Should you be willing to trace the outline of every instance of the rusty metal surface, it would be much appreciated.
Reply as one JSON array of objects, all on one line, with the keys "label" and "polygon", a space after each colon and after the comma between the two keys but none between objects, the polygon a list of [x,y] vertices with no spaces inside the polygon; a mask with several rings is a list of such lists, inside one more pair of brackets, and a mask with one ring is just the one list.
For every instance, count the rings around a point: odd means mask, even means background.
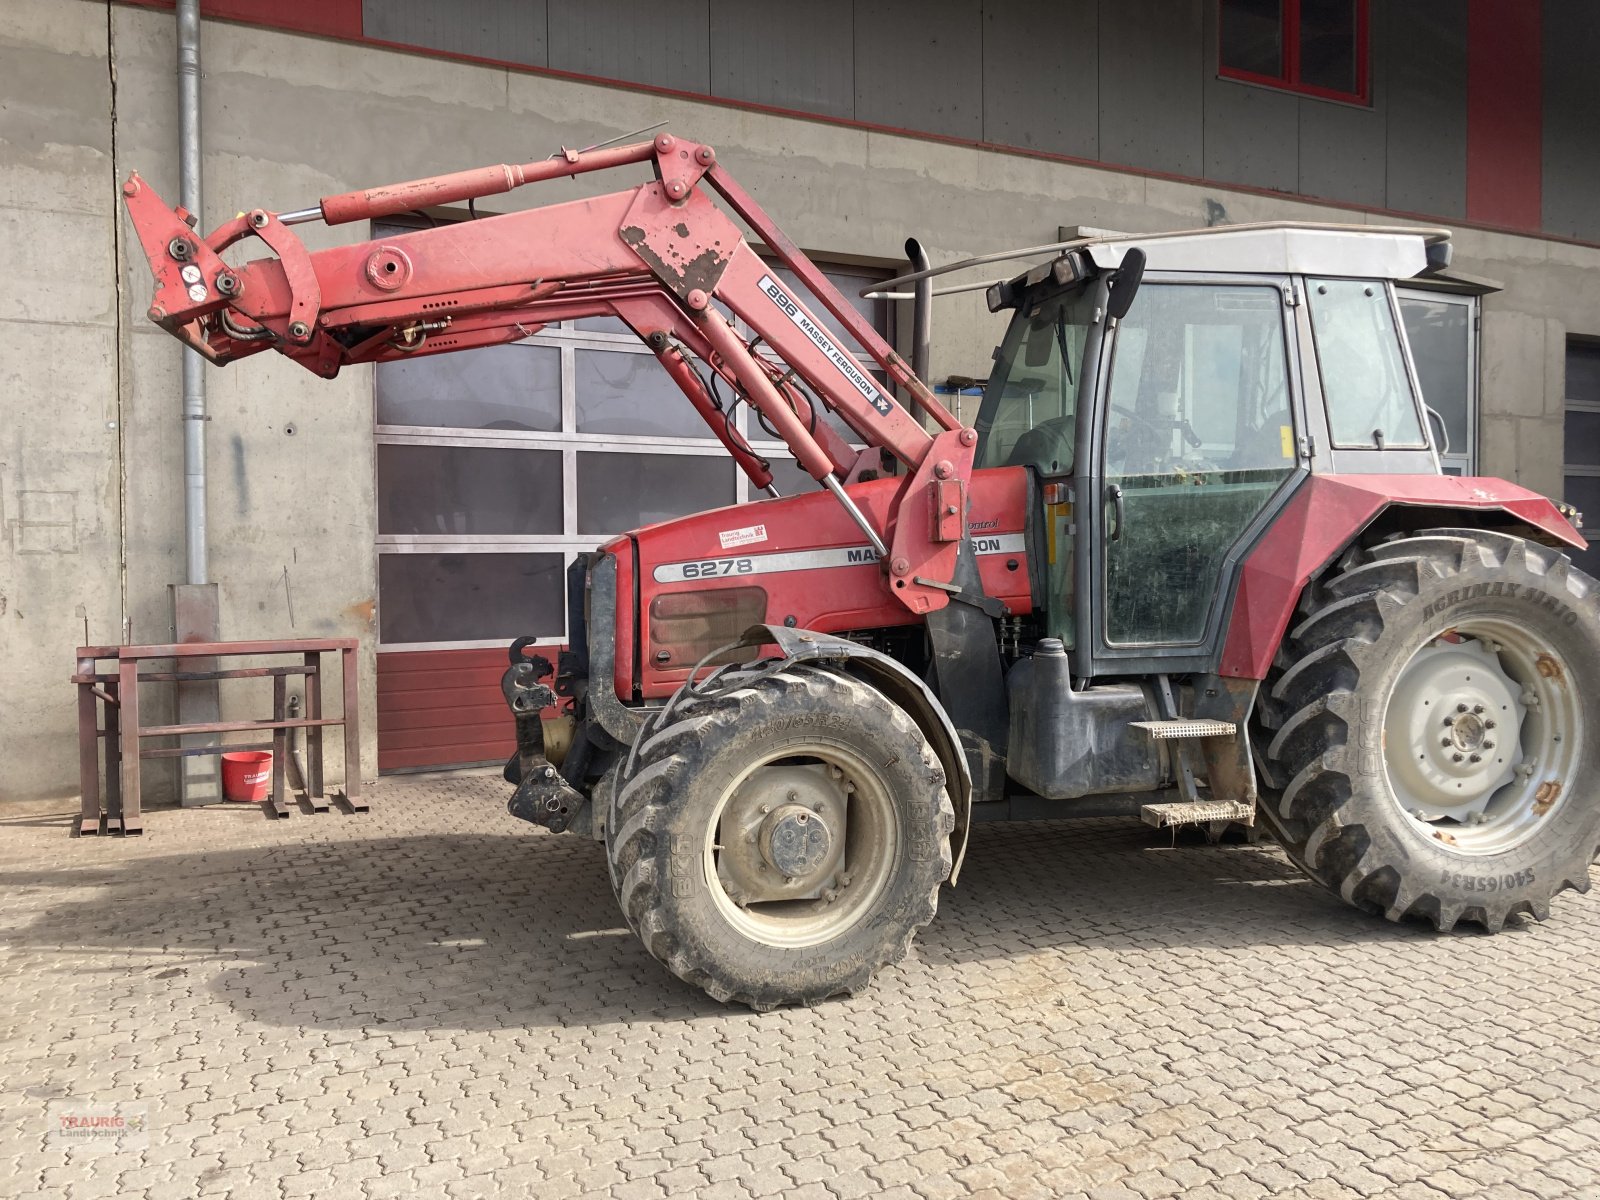
[{"label": "rusty metal surface", "polygon": [[[357,638],[188,643],[175,645],[79,647],[71,681],[78,690],[79,750],[81,804],[73,832],[80,836],[108,833],[136,834],[143,831],[140,759],[177,757],[184,761],[250,747],[216,741],[215,734],[258,731],[271,732],[274,757],[271,807],[280,816],[290,815],[283,781],[289,729],[307,729],[308,757],[307,799],[316,813],[328,810],[322,776],[323,756],[322,729],[335,725],[343,728],[346,763],[345,799],[352,812],[369,810],[361,791]],[[274,693],[273,717],[267,720],[207,721],[145,726],[140,721],[139,683],[181,684],[194,679],[217,681],[270,677]],[[163,659],[202,664],[223,657],[299,655],[300,664],[195,670],[140,671],[141,664]],[[339,654],[344,707],[338,717],[322,716],[322,653]],[[294,675],[306,678],[307,716],[293,719],[286,714],[287,680]],[[180,737],[182,744],[174,748],[143,747],[142,738]],[[116,674],[99,670],[99,662],[115,661]],[[196,734],[211,738],[203,745],[190,744]],[[100,787],[102,746],[106,787]]]}]

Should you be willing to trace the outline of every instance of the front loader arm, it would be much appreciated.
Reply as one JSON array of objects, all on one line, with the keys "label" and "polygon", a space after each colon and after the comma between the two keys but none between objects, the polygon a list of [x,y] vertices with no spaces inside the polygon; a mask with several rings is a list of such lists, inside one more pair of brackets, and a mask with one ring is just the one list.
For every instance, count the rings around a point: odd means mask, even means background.
[{"label": "front loader arm", "polygon": [[[955,592],[957,550],[967,535],[967,497],[976,441],[864,319],[717,163],[713,148],[662,134],[649,142],[492,167],[325,198],[315,208],[280,214],[257,208],[197,238],[183,209],[172,209],[136,174],[124,186],[125,201],[156,282],[149,318],[219,365],[272,348],[326,378],[350,363],[380,362],[522,340],[550,322],[597,315],[617,315],[647,343],[742,469],[760,488],[771,485],[770,468],[739,436],[700,363],[775,428],[803,468],[837,497],[883,556],[888,590],[914,613],[942,609]],[[335,225],[500,193],[524,184],[636,163],[651,163],[655,179],[620,192],[311,252],[291,225],[318,218]],[[777,277],[707,191],[715,191],[938,428],[931,434],[839,345],[799,292]],[[883,451],[900,460],[906,476],[885,529],[874,529],[841,486],[876,467]],[[223,253],[249,236],[263,241],[274,256],[231,267]],[[814,412],[816,402],[842,420],[869,448],[859,454]],[[757,333],[748,343],[724,313],[723,306]],[[761,342],[781,361],[755,352]]]}]

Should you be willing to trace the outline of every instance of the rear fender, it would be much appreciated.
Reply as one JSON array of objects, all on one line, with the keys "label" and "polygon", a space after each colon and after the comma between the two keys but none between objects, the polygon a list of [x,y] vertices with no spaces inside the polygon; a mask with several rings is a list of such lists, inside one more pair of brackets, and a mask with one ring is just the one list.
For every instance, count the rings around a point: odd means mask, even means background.
[{"label": "rear fender", "polygon": [[951,837],[953,860],[950,882],[954,886],[963,862],[970,827],[972,781],[960,737],[946,711],[924,682],[899,662],[875,649],[831,635],[777,625],[756,625],[746,631],[741,644],[749,646],[774,645],[789,659],[818,664],[847,673],[868,683],[912,717],[927,738],[943,766],[957,821]]},{"label": "rear fender", "polygon": [[1588,544],[1555,502],[1537,493],[1499,479],[1419,475],[1309,475],[1244,560],[1217,673],[1223,677],[1264,680],[1306,584],[1368,530],[1398,532],[1442,526],[1485,528],[1516,534],[1549,545],[1582,548]]}]

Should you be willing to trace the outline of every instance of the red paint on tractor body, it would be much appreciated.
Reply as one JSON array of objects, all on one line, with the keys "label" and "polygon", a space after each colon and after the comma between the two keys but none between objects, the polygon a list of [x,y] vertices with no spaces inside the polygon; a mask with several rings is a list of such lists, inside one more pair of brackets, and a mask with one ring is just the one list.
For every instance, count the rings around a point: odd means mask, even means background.
[{"label": "red paint on tractor body", "polygon": [[1418,475],[1310,475],[1245,560],[1223,648],[1219,673],[1225,676],[1263,680],[1289,624],[1303,588],[1312,576],[1342,551],[1383,510],[1393,505],[1462,510],[1467,526],[1481,523],[1471,515],[1495,510],[1579,549],[1588,544],[1549,498],[1500,479]]},{"label": "red paint on tractor body", "polygon": [[[667,696],[685,680],[694,661],[655,661],[661,643],[652,637],[652,603],[660,596],[759,586],[768,593],[764,621],[827,633],[921,624],[921,620],[886,589],[884,567],[844,509],[825,491],[716,509],[649,526],[606,547],[618,560],[618,629],[615,680],[619,696],[630,696],[635,690],[635,647],[639,647],[638,688],[644,698]],[[1019,467],[979,470],[972,475],[969,518],[984,592],[1020,614],[1033,608],[1025,543],[1027,473]],[[891,525],[897,495],[909,482],[903,478],[887,478],[850,485],[847,491],[877,529]],[[637,547],[637,601],[633,587],[633,548]]]}]

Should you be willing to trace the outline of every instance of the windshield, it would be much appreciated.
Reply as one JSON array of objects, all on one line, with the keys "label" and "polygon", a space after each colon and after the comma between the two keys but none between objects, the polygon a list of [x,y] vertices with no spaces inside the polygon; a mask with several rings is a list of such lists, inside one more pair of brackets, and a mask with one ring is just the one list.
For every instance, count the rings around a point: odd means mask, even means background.
[{"label": "windshield", "polygon": [[1030,313],[1017,312],[1006,334],[986,389],[976,426],[979,437],[975,464],[979,467],[1027,465],[1048,476],[1070,473],[1073,468],[1078,385],[1082,378],[1083,350],[1093,315],[1093,304],[1086,288],[1079,288],[1045,300]]}]

